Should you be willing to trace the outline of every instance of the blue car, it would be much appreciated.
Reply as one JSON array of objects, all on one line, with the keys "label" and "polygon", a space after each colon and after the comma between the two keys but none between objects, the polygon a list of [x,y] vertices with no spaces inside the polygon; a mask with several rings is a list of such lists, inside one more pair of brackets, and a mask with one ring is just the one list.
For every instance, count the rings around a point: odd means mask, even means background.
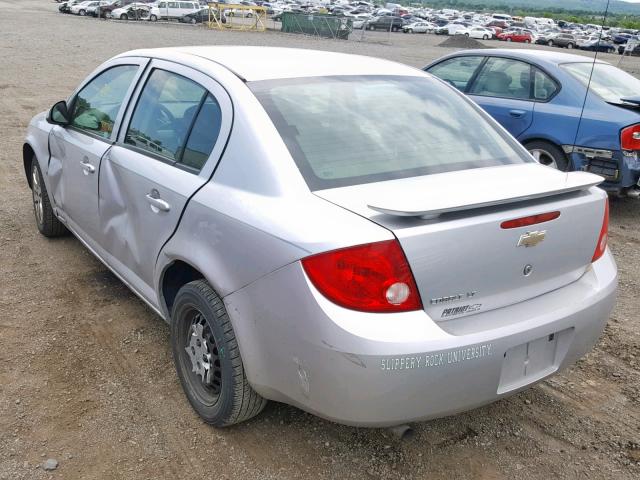
[{"label": "blue car", "polygon": [[[527,148],[536,159],[542,163],[562,170],[585,170],[601,175],[607,180],[601,186],[611,193],[640,197],[639,179],[640,175],[640,80],[605,62],[599,61],[595,63],[588,57],[548,51],[494,49],[496,50],[466,50],[442,57],[423,69],[442,79],[466,94],[482,107]],[[586,87],[593,68],[593,73],[588,96]]]}]

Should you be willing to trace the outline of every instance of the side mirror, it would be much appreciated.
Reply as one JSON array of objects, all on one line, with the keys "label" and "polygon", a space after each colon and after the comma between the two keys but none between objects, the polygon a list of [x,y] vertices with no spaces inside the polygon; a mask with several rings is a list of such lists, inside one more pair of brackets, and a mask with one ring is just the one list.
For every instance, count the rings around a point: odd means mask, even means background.
[{"label": "side mirror", "polygon": [[68,125],[70,122],[70,116],[68,110],[67,105],[65,101],[59,101],[52,107],[47,117],[47,121],[52,124],[64,126]]}]

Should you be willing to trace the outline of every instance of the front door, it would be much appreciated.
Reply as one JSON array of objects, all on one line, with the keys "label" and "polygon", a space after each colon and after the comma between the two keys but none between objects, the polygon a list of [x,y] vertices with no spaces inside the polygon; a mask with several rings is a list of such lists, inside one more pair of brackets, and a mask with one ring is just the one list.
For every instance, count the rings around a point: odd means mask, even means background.
[{"label": "front door", "polygon": [[188,68],[167,62],[154,60],[144,84],[138,89],[137,102],[128,111],[117,142],[104,159],[100,175],[100,215],[102,246],[116,261],[114,265],[146,296],[152,296],[156,261],[161,249],[174,232],[189,199],[208,181],[219,158],[231,127],[231,105],[229,97],[221,87],[209,77]]},{"label": "front door", "polygon": [[489,57],[467,92],[471,98],[493,117],[516,138],[523,134],[533,122],[534,106],[532,87],[533,83],[533,72],[531,66],[527,63],[512,59],[496,57]]},{"label": "front door", "polygon": [[135,61],[130,64],[119,64],[111,65],[95,76],[79,90],[69,103],[71,121],[69,126],[54,126],[50,135],[51,158],[49,168],[54,200],[58,208],[62,210],[63,216],[76,233],[86,240],[95,240],[99,230],[98,209],[98,175],[102,159],[115,140],[115,127],[120,117],[123,103],[133,89],[134,81],[140,69],[140,64]]}]

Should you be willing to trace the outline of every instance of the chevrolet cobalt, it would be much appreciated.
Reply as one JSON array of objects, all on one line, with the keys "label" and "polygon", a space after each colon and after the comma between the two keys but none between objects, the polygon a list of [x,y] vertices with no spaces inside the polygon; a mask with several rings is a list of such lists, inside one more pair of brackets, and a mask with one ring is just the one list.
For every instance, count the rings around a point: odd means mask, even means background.
[{"label": "chevrolet cobalt", "polygon": [[50,238],[70,232],[169,324],[176,370],[190,404],[207,423],[225,427],[259,414],[267,400],[282,401],[336,422],[365,426],[389,426],[453,414],[482,405],[519,391],[566,368],[591,349],[601,333],[614,304],[618,272],[607,246],[608,196],[597,186],[603,178],[588,172],[565,173],[540,164],[482,109],[446,83],[420,70],[384,60],[328,52],[256,47],[188,47],[133,51],[116,56],[97,68],[69,97],[31,120],[23,148],[23,161],[39,231]]}]

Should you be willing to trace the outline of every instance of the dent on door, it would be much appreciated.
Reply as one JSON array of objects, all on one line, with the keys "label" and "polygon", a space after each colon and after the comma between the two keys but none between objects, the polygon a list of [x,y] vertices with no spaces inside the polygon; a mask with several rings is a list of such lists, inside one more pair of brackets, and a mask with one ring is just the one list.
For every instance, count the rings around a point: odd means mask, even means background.
[{"label": "dent on door", "polygon": [[100,216],[102,220],[102,229],[103,233],[102,244],[105,249],[110,252],[126,252],[127,258],[118,258],[124,265],[138,265],[141,261],[140,245],[128,240],[135,238],[132,234],[131,211],[126,207],[133,202],[127,199],[127,193],[123,186],[127,184],[122,177],[121,172],[110,160],[110,151],[104,157],[100,173],[100,189],[109,192],[109,201],[105,203],[101,195],[100,202]]},{"label": "dent on door", "polygon": [[66,154],[65,145],[63,141],[57,137],[54,133],[56,126],[50,130],[49,137],[50,158],[47,173],[49,184],[49,192],[52,197],[55,204],[61,204],[63,196],[63,184],[62,182],[63,164],[61,160]]}]

